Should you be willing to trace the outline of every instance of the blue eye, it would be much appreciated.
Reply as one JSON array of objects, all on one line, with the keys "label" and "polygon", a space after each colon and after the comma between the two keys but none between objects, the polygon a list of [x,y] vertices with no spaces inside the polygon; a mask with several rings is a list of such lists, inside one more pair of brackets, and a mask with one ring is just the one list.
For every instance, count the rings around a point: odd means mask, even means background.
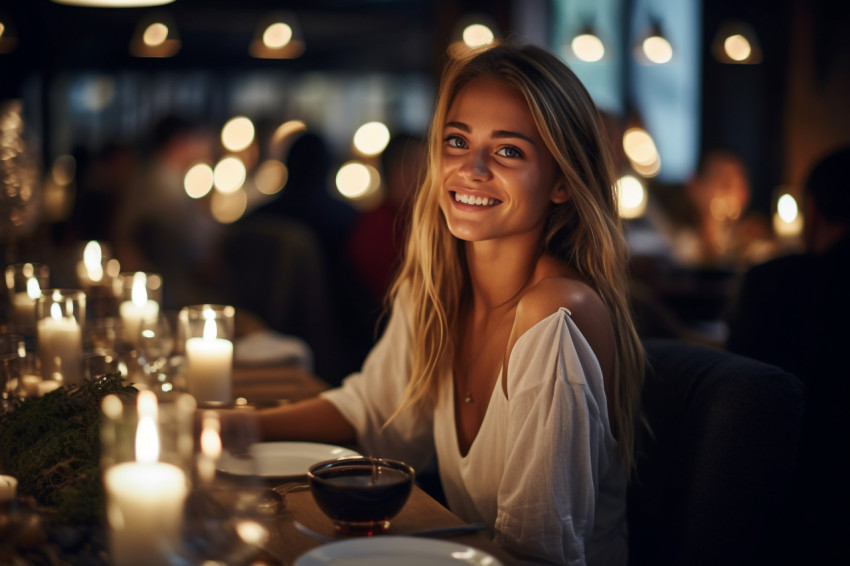
[{"label": "blue eye", "polygon": [[496,154],[509,158],[522,158],[523,156],[522,152],[516,148],[512,146],[507,146],[500,149]]},{"label": "blue eye", "polygon": [[458,148],[467,148],[465,141],[461,137],[454,135],[450,135],[445,138],[446,143],[449,147]]}]

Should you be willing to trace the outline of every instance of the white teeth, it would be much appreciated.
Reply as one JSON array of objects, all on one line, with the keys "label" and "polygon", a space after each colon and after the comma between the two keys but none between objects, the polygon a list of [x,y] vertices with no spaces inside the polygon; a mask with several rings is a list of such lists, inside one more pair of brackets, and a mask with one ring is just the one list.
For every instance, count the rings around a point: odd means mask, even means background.
[{"label": "white teeth", "polygon": [[492,206],[496,203],[496,199],[477,196],[478,197],[470,196],[456,192],[455,193],[455,200],[462,203],[471,205],[482,206]]}]

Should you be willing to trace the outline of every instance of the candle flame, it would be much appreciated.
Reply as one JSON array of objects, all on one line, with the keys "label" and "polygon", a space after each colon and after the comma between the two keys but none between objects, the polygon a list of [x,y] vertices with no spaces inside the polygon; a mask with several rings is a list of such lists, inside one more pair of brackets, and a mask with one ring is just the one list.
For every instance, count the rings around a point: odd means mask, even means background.
[{"label": "candle flame", "polygon": [[217,327],[215,319],[215,313],[210,309],[206,309],[203,314],[205,319],[205,322],[203,332],[203,338],[206,340],[216,339],[217,335]]},{"label": "candle flame", "polygon": [[210,458],[216,460],[221,456],[222,450],[222,443],[220,435],[220,422],[217,414],[213,412],[206,412],[203,421],[203,425],[200,442],[201,453]]},{"label": "candle flame", "polygon": [[104,274],[102,264],[102,250],[98,241],[91,241],[84,247],[83,257],[83,261],[87,271],[89,279],[94,282],[98,282],[102,280]]},{"label": "candle flame", "polygon": [[159,460],[160,445],[156,422],[158,411],[157,400],[155,394],[150,391],[142,391],[138,394],[137,401],[137,408],[139,419],[136,435],[136,460],[141,463],[155,463]]},{"label": "candle flame", "polygon": [[144,307],[146,304],[148,299],[146,285],[146,275],[142,272],[136,272],[133,277],[133,280],[131,294],[132,303],[138,307]]},{"label": "candle flame", "polygon": [[27,293],[30,298],[34,300],[41,296],[41,290],[38,281],[35,277],[31,277],[27,279]]},{"label": "candle flame", "polygon": [[50,311],[51,317],[55,320],[62,320],[62,313],[61,308],[58,303],[52,303]]}]

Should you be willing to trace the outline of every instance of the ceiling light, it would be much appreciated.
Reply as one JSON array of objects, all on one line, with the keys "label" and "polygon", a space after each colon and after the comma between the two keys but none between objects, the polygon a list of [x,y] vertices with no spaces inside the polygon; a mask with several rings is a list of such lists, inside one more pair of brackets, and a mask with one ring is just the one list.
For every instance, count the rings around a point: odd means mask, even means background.
[{"label": "ceiling light", "polygon": [[577,58],[586,62],[595,62],[599,61],[604,57],[605,51],[604,45],[591,25],[587,25],[571,40],[571,47],[572,51]]},{"label": "ceiling light", "polygon": [[15,48],[17,43],[17,34],[14,26],[9,16],[1,11],[0,12],[0,54],[12,52]]},{"label": "ceiling light", "polygon": [[74,6],[95,7],[125,8],[159,6],[174,2],[174,0],[51,0],[55,3]]},{"label": "ceiling light", "polygon": [[648,31],[635,47],[636,56],[639,61],[649,64],[664,64],[669,62],[673,56],[673,48],[669,41],[663,33],[660,23],[657,20],[653,19]]},{"label": "ceiling light", "polygon": [[756,33],[750,25],[740,21],[727,21],[719,28],[712,42],[711,51],[716,60],[722,63],[733,64],[759,64],[762,59],[762,52]]},{"label": "ceiling light", "polygon": [[130,43],[130,53],[136,57],[145,57],[162,58],[174,56],[180,49],[181,45],[175,21],[168,14],[158,13],[143,19],[136,28]]},{"label": "ceiling light", "polygon": [[255,58],[280,59],[292,59],[301,56],[305,50],[305,44],[297,20],[291,13],[276,12],[265,17],[261,20],[256,29],[249,48],[249,53]]}]

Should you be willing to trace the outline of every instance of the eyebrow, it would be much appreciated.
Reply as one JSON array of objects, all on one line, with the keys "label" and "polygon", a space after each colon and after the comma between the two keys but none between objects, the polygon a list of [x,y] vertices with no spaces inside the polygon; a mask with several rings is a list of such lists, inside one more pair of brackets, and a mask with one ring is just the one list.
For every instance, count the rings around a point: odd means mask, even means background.
[{"label": "eyebrow", "polygon": [[[535,140],[526,135],[518,132],[507,130],[494,130],[491,135],[492,138],[517,138],[522,139],[536,146]],[[449,122],[444,126],[447,128],[451,127],[456,128],[468,133],[471,133],[469,126],[461,122]]]}]

